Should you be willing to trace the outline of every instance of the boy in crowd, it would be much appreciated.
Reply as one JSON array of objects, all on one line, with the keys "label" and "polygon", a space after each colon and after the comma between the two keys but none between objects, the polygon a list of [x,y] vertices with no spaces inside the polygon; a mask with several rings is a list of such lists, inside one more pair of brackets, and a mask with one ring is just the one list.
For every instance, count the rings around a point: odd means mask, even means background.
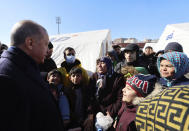
[{"label": "boy in crowd", "polygon": [[47,80],[49,83],[50,90],[57,102],[58,102],[62,118],[63,122],[65,126],[65,128],[67,128],[69,123],[70,123],[70,114],[69,103],[67,97],[64,92],[64,89],[61,83],[62,77],[61,73],[57,70],[55,69],[53,70],[48,73]]},{"label": "boy in crowd", "polygon": [[66,87],[66,92],[67,92],[70,105],[70,109],[71,121],[69,128],[74,128],[79,130],[79,129],[81,130],[85,116],[86,102],[87,101],[86,94],[86,89],[85,84],[83,80],[82,69],[79,67],[75,67],[71,69],[69,73],[69,80],[71,84],[69,87]]}]

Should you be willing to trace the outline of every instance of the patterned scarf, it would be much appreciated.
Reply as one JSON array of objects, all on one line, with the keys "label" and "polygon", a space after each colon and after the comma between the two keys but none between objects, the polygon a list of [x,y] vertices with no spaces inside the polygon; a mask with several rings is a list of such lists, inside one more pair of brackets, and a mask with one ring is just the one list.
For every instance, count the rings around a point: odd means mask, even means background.
[{"label": "patterned scarf", "polygon": [[171,81],[165,78],[163,78],[167,81],[167,85],[168,87],[172,86],[172,82],[180,78],[189,71],[189,60],[188,58],[184,53],[180,52],[170,52],[166,53],[160,56],[157,60],[157,64],[159,72],[160,72],[160,63],[162,59],[163,58],[167,60],[173,65],[175,69],[175,73],[174,76],[173,76]]}]

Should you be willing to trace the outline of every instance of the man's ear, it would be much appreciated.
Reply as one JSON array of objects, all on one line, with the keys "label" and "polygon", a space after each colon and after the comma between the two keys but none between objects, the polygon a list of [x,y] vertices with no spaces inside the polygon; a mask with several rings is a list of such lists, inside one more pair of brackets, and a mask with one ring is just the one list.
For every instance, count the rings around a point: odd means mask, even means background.
[{"label": "man's ear", "polygon": [[31,37],[27,37],[25,40],[26,47],[27,49],[32,50],[33,48],[33,38]]}]

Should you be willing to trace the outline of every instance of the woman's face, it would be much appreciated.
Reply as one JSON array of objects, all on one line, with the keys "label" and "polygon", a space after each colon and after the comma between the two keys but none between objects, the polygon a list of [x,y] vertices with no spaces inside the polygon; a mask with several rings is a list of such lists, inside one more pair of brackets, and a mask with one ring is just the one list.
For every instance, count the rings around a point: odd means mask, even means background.
[{"label": "woman's face", "polygon": [[136,96],[137,96],[135,91],[127,84],[126,84],[125,88],[122,89],[123,95],[122,101],[126,102],[127,103],[131,103]]},{"label": "woman's face", "polygon": [[163,59],[162,61],[161,59],[160,66],[160,71],[161,77],[166,78],[172,78],[175,72],[175,69],[173,65],[167,60]]},{"label": "woman's face", "polygon": [[97,72],[100,74],[106,74],[107,72],[107,67],[105,62],[98,62],[97,65]]}]

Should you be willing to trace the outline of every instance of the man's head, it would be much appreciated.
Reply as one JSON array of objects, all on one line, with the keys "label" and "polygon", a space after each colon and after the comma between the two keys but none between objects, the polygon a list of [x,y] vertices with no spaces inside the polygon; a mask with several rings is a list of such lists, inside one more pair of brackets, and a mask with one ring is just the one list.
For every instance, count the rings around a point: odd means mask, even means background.
[{"label": "man's head", "polygon": [[108,57],[102,57],[98,59],[97,62],[97,72],[102,75],[104,75],[108,73],[111,74],[112,68],[112,62],[110,58]]},{"label": "man's head", "polygon": [[4,44],[1,44],[0,42],[0,54],[4,52],[3,51],[8,49],[8,46]]},{"label": "man's head", "polygon": [[39,64],[44,62],[45,57],[46,57],[49,40],[47,32],[45,28],[38,24],[32,21],[28,20],[24,20],[15,24],[12,29],[11,34],[11,46],[15,46],[19,48],[25,52],[28,55],[37,63]]},{"label": "man's head", "polygon": [[119,54],[121,53],[121,47],[118,45],[114,45],[112,46],[114,50],[117,54]]},{"label": "man's head", "polygon": [[113,62],[116,61],[116,53],[113,51],[108,51],[106,54],[106,56],[110,58]]},{"label": "man's head", "polygon": [[0,48],[2,50],[7,50],[8,48],[9,47],[5,44],[2,44]]},{"label": "man's head", "polygon": [[129,44],[129,46],[128,44],[124,50],[125,56],[126,61],[128,62],[132,62],[136,61],[137,57],[138,59],[139,53],[139,46],[136,44]]},{"label": "man's head", "polygon": [[144,52],[146,56],[147,56],[153,53],[153,48],[151,46],[147,46],[145,49],[145,52]]},{"label": "man's head", "polygon": [[47,80],[49,83],[50,84],[56,85],[56,86],[61,83],[62,79],[62,75],[61,72],[55,69],[53,70],[48,73]]},{"label": "man's head", "polygon": [[51,58],[53,51],[53,44],[50,42],[49,41],[47,54],[46,56],[46,60],[47,59]]},{"label": "man's head", "polygon": [[69,73],[69,78],[71,82],[75,85],[80,85],[82,81],[82,71],[80,67],[75,67],[71,69]]},{"label": "man's head", "polygon": [[159,57],[164,54],[164,50],[159,50],[155,55],[155,57]]},{"label": "man's head", "polygon": [[145,97],[153,91],[156,81],[156,77],[153,75],[144,75],[140,74],[129,78],[126,82],[126,85],[124,89],[123,87],[123,96],[122,100],[128,103],[132,103],[133,99],[136,97]]},{"label": "man's head", "polygon": [[64,57],[67,63],[71,64],[75,62],[75,50],[71,47],[67,47],[64,51]]},{"label": "man's head", "polygon": [[175,51],[179,52],[183,52],[183,49],[182,45],[177,42],[171,42],[166,45],[168,46],[166,46],[164,51],[165,53]]}]

